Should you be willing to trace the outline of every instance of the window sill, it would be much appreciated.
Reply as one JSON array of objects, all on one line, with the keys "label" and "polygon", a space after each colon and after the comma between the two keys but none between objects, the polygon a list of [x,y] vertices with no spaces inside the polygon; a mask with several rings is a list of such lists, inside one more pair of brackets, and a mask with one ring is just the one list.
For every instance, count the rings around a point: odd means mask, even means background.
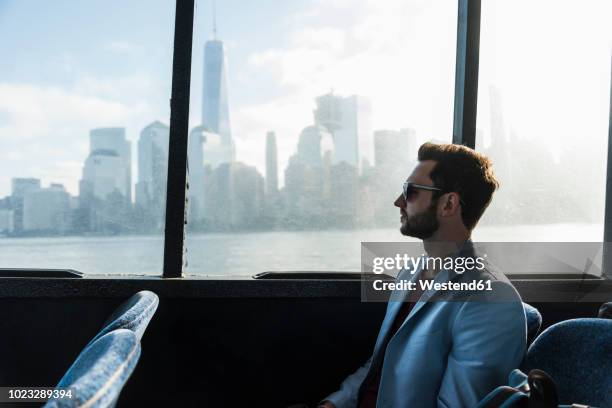
[{"label": "window sill", "polygon": [[[148,276],[127,276],[123,277],[89,276],[80,278],[54,278],[0,277],[0,298],[126,298],[141,290],[151,290],[161,297],[184,298],[347,298],[361,301],[361,281],[357,279],[254,279],[250,276],[187,277],[170,279]],[[600,279],[511,279],[525,302],[605,302],[612,300],[612,281]]]}]

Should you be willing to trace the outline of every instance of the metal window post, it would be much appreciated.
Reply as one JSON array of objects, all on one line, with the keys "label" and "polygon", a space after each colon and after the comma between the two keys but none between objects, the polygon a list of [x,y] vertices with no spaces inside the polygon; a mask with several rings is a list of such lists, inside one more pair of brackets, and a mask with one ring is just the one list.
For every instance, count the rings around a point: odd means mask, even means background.
[{"label": "metal window post", "polygon": [[612,280],[612,197],[612,57],[611,60],[611,74],[610,95],[609,118],[609,128],[608,143],[607,164],[606,187],[605,196],[604,239],[602,257],[602,277]]},{"label": "metal window post", "polygon": [[453,130],[453,143],[475,148],[477,104],[479,60],[480,17],[481,15],[481,0],[459,0],[458,11],[456,66],[454,111]]},{"label": "metal window post", "polygon": [[187,158],[190,86],[194,11],[194,0],[176,0],[172,83],[169,144],[165,226],[163,278],[176,278],[182,276],[185,223],[187,167]]}]

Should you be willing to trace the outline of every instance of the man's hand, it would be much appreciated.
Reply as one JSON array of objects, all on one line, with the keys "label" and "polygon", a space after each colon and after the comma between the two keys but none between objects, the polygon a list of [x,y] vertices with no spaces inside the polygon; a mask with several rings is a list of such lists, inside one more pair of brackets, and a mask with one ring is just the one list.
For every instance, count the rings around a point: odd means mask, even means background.
[{"label": "man's hand", "polygon": [[325,400],[317,407],[320,408],[336,408],[334,404],[330,401],[329,400]]}]

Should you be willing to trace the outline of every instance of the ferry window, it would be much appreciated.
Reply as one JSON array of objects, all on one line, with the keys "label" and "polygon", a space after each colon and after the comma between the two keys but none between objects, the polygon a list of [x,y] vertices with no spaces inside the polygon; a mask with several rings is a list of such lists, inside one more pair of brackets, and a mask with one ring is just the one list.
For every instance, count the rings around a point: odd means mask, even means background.
[{"label": "ferry window", "polygon": [[161,275],[162,270],[169,118],[175,2],[170,0],[138,1],[99,0],[82,2],[63,0],[50,2],[11,0],[0,3],[0,51],[3,56],[0,66],[0,238],[0,268],[70,268],[89,274],[118,274]]},{"label": "ferry window", "polygon": [[418,144],[428,140],[451,142],[457,23],[457,0],[429,2],[381,1],[312,1],[217,2],[216,6],[209,0],[196,1],[190,109],[189,162],[189,195],[186,275],[249,274],[264,271],[360,271],[360,241],[392,241],[400,237],[398,211],[392,205],[415,160]]},{"label": "ferry window", "polygon": [[476,231],[476,238],[482,241],[603,241],[606,161],[610,100],[610,58],[612,46],[612,2],[601,0],[583,2],[577,7],[575,2],[554,0],[529,1],[525,0],[482,1],[477,129],[476,148],[491,156],[501,187]]}]

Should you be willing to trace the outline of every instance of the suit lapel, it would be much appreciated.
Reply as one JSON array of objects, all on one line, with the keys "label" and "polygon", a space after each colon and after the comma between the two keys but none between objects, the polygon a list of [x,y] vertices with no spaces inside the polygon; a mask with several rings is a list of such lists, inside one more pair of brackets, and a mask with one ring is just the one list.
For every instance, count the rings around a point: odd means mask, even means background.
[{"label": "suit lapel", "polygon": [[[439,294],[439,291],[433,289],[433,285],[437,283],[444,283],[452,281],[462,276],[451,269],[443,269],[438,273],[434,279],[432,287],[432,289],[424,291],[420,298],[416,303],[398,330],[398,334],[410,320],[431,300]],[[461,257],[474,257],[474,250],[472,241],[468,240],[459,251],[452,256],[452,258]],[[397,310],[394,315],[395,317],[397,314]],[[417,284],[421,284],[418,281]]]}]

